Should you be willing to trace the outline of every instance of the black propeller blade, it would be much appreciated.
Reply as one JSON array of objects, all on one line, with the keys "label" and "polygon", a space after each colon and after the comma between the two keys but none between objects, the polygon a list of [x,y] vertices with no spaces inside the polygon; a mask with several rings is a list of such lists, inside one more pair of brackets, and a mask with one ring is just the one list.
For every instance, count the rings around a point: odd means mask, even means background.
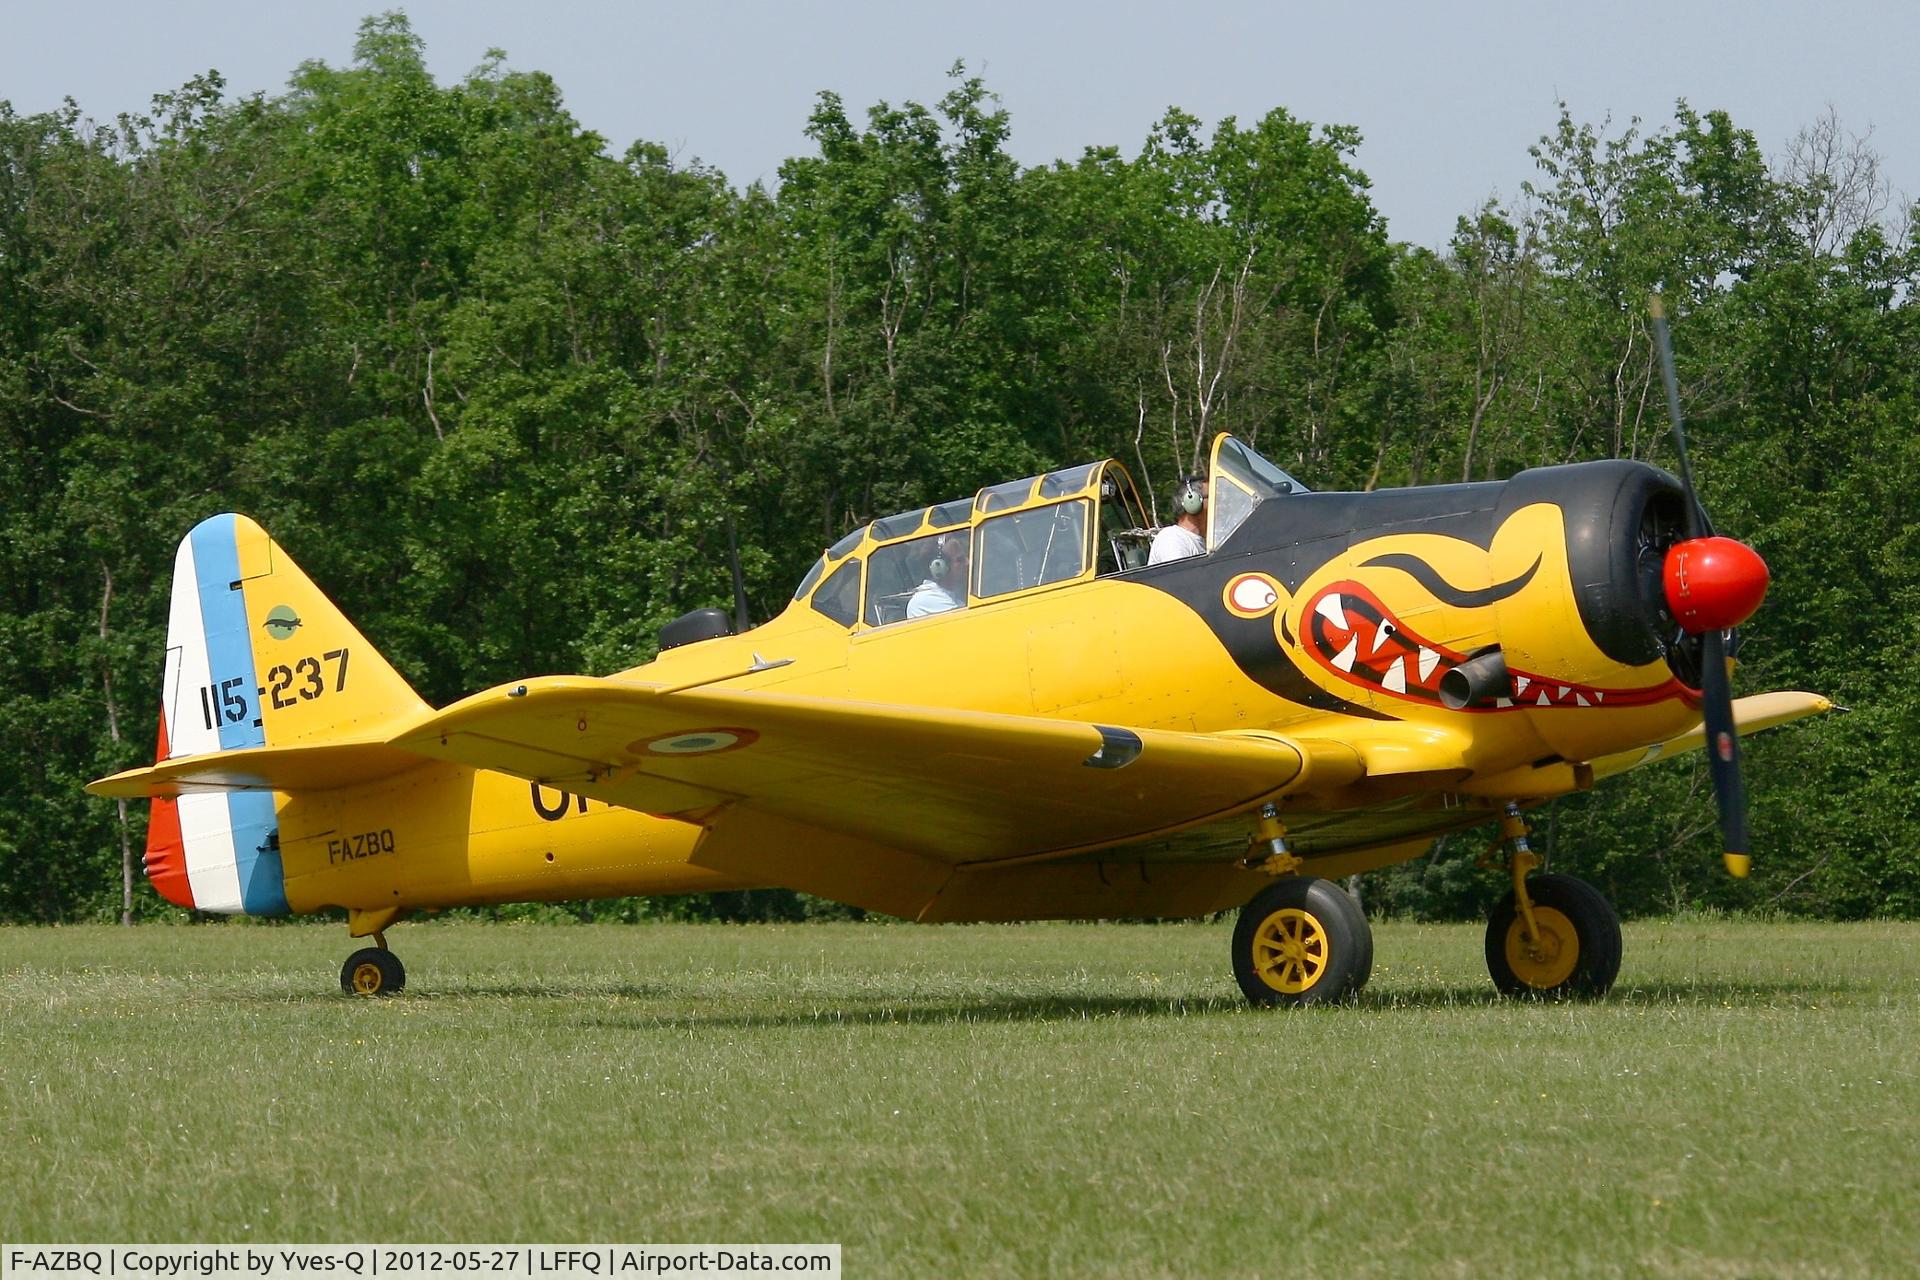
[{"label": "black propeller blade", "polygon": [[[1735,877],[1744,877],[1750,869],[1751,847],[1746,811],[1746,795],[1740,768],[1740,746],[1733,711],[1725,631],[1716,625],[1701,631],[1702,649],[1701,675],[1703,724],[1727,871]],[[1710,537],[1706,519],[1694,487],[1682,416],[1670,337],[1661,299],[1655,294],[1650,307],[1686,503],[1686,537],[1689,541]]]},{"label": "black propeller blade", "polygon": [[1737,878],[1748,875],[1751,846],[1747,818],[1746,794],[1740,766],[1740,746],[1732,709],[1732,695],[1723,632],[1716,630],[1703,634],[1702,681],[1704,729],[1727,871]]}]

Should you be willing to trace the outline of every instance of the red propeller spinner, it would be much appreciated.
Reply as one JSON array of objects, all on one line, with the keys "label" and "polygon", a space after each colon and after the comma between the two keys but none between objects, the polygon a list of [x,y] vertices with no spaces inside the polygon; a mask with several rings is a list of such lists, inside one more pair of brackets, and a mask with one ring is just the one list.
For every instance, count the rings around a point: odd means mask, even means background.
[{"label": "red propeller spinner", "polygon": [[1722,631],[1737,627],[1758,609],[1769,582],[1769,572],[1763,559],[1752,548],[1732,538],[1713,536],[1685,539],[1670,547],[1664,560],[1663,579],[1668,608],[1680,626],[1691,635]]}]

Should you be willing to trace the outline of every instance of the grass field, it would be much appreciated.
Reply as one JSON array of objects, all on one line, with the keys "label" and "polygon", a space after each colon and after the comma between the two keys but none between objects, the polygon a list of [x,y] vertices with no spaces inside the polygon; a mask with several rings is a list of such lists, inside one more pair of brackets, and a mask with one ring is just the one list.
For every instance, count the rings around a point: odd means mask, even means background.
[{"label": "grass field", "polygon": [[393,933],[413,990],[387,1001],[341,997],[336,972],[349,946],[339,926],[0,929],[0,1236],[9,1241],[840,1241],[847,1275],[1897,1275],[1920,1261],[1920,925],[1630,924],[1620,987],[1600,1004],[1544,1006],[1497,1003],[1482,968],[1478,928],[1380,925],[1375,979],[1357,1007],[1286,1012],[1244,1010],[1226,970],[1229,926],[404,926]]}]

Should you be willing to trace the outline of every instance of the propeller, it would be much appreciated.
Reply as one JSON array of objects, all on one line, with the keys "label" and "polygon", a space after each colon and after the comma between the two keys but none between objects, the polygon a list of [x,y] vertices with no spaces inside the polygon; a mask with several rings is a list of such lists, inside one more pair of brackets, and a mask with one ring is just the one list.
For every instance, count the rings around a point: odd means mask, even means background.
[{"label": "propeller", "polygon": [[1764,596],[1769,576],[1764,560],[1751,548],[1731,538],[1713,536],[1694,488],[1669,332],[1661,299],[1655,294],[1650,306],[1685,498],[1685,537],[1667,550],[1662,581],[1669,609],[1684,633],[1700,636],[1702,709],[1706,746],[1717,805],[1726,868],[1735,878],[1747,876],[1751,863],[1745,787],[1741,776],[1739,739],[1733,713],[1727,650],[1727,634],[1753,614]]}]

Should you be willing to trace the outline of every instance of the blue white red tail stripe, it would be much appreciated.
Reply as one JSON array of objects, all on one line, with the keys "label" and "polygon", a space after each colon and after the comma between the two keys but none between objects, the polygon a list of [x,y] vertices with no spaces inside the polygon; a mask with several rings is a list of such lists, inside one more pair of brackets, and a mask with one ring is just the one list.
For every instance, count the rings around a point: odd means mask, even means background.
[{"label": "blue white red tail stripe", "polygon": [[[167,758],[265,745],[258,677],[242,587],[238,518],[226,513],[201,522],[182,542],[177,553],[171,599],[163,707]],[[273,796],[262,792],[184,794],[176,801],[179,849],[191,902],[181,904],[212,912],[276,915],[288,913]],[[149,841],[149,861],[172,852]],[[172,823],[151,824],[163,838],[173,831]]]}]

